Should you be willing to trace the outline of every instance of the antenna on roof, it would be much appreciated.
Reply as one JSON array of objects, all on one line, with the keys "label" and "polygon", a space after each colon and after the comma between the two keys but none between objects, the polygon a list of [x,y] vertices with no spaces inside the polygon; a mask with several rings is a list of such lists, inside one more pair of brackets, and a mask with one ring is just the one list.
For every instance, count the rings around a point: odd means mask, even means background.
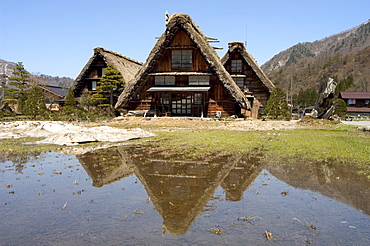
[{"label": "antenna on roof", "polygon": [[169,15],[167,10],[165,13],[165,23],[166,27],[169,21]]}]

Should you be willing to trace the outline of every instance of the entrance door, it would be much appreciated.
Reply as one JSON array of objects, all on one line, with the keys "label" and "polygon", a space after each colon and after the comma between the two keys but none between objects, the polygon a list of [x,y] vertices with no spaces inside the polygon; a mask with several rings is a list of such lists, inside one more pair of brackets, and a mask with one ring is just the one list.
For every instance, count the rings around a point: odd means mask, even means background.
[{"label": "entrance door", "polygon": [[175,93],[171,95],[172,109],[172,114],[175,115],[191,116],[192,114],[191,110],[192,104],[192,96],[191,94],[187,94]]}]

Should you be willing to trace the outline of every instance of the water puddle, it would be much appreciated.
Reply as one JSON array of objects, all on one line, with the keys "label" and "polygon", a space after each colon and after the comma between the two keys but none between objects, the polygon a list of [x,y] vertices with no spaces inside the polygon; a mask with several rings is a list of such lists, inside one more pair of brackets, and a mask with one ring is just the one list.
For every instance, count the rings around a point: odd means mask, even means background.
[{"label": "water puddle", "polygon": [[119,146],[75,156],[68,156],[52,152],[36,154],[25,159],[1,160],[0,165],[0,245],[225,245],[260,245],[270,243],[281,245],[329,244],[334,245],[370,245],[370,182],[357,174],[352,165],[328,163],[303,163],[297,160],[291,164],[266,163],[264,159],[243,157],[235,155],[207,154],[195,159],[185,159],[178,153],[173,153],[169,150],[136,146]]}]

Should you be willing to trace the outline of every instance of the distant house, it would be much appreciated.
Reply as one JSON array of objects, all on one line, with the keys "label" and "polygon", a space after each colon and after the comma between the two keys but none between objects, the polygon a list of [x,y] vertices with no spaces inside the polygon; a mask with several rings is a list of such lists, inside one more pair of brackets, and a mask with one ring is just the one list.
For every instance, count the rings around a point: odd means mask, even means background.
[{"label": "distant house", "polygon": [[345,101],[347,105],[348,113],[349,115],[358,116],[358,115],[365,116],[370,116],[370,92],[351,92],[343,91],[345,92],[340,92],[340,96],[339,97]]},{"label": "distant house", "polygon": [[250,105],[247,98],[223,66],[217,54],[207,38],[194,23],[188,15],[182,14],[175,14],[170,17],[167,23],[167,28],[158,40],[151,52],[146,62],[136,76],[132,83],[127,86],[120,96],[116,105],[117,109],[138,110],[153,110],[160,115],[206,117],[228,117],[234,115],[249,115]]},{"label": "distant house", "polygon": [[60,106],[64,105],[64,100],[68,92],[68,88],[61,87],[57,86],[45,85],[37,85],[42,89],[46,104],[47,108],[51,110],[52,111],[59,111],[60,107]]},{"label": "distant house", "polygon": [[131,80],[141,67],[142,63],[129,58],[117,53],[99,47],[94,49],[94,53],[75,80],[72,86],[76,100],[81,96],[83,91],[86,90],[92,93],[96,93],[96,88],[100,79],[104,73],[104,69],[110,64],[112,64],[114,69],[120,71],[123,77],[123,81],[127,84]]},{"label": "distant house", "polygon": [[265,105],[266,105],[274,86],[273,84],[260,68],[257,63],[254,59],[247,51],[243,43],[239,42],[233,42],[229,43],[229,47],[227,52],[224,56],[221,61],[224,66],[236,83],[238,87],[242,90],[248,99],[251,106],[251,109],[249,117],[258,118],[262,112]]}]

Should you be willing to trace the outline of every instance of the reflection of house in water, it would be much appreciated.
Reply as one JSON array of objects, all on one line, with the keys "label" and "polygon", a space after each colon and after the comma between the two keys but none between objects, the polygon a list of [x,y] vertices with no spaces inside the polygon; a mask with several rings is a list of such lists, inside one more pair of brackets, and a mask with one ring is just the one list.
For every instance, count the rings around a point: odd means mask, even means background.
[{"label": "reflection of house in water", "polygon": [[173,235],[184,235],[200,213],[201,214],[219,186],[226,192],[226,201],[241,201],[244,192],[250,187],[261,172],[264,167],[274,176],[294,187],[302,189],[308,189],[347,204],[370,215],[370,183],[364,176],[360,176],[356,171],[343,164],[317,163],[318,164],[307,163],[303,165],[299,162],[282,165],[278,164],[269,166],[260,163],[259,159],[249,158],[243,159],[239,156],[225,156],[217,154],[202,155],[199,159],[182,159],[178,152],[169,150],[152,147],[119,146],[77,156],[86,171],[93,181],[93,186],[98,187],[109,184],[134,174],[144,186],[148,195],[154,206],[163,219],[163,233],[167,232]]},{"label": "reflection of house in water", "polygon": [[[174,235],[180,235],[185,234],[195,219],[202,211],[205,206],[211,198],[224,178],[230,170],[239,160],[239,156],[207,156],[200,159],[184,160],[178,159],[174,159],[167,155],[169,151],[157,152],[157,154],[155,149],[151,150],[146,149],[141,152],[137,149],[127,152],[138,156],[132,159],[135,170],[135,174],[145,187],[148,194],[156,209],[163,218],[163,233],[167,232]],[[145,153],[146,158],[139,158],[140,155],[145,156],[141,153]]]},{"label": "reflection of house in water", "polygon": [[202,212],[209,200],[211,200],[215,192],[221,183],[227,193],[227,199],[232,200],[240,199],[244,191],[254,180],[258,175],[261,170],[256,164],[245,162],[239,163],[241,157],[237,155],[233,156],[226,156],[214,154],[197,159],[180,159],[177,152],[172,153],[168,150],[161,150],[157,148],[125,146],[118,147],[100,150],[77,156],[87,173],[93,181],[93,186],[98,187],[108,184],[129,176],[134,173],[146,189],[147,193],[156,209],[163,219],[163,233],[167,232],[174,235],[180,235],[185,234],[198,215]]},{"label": "reflection of house in water", "polygon": [[76,156],[82,165],[89,176],[93,181],[93,187],[101,187],[104,185],[112,183],[121,179],[129,176],[133,174],[132,168],[129,164],[130,162],[123,157],[125,156],[121,156],[117,148],[109,148],[105,149],[101,149],[94,152],[89,152],[85,154]]},{"label": "reflection of house in water", "polygon": [[364,213],[370,216],[370,183],[365,176],[358,174],[356,169],[353,164],[345,164],[337,162],[323,163],[302,163],[300,160],[295,163],[287,163],[284,165],[272,165],[268,166],[269,172],[280,180],[296,188],[303,189],[307,189],[321,194],[325,196],[347,204]]},{"label": "reflection of house in water", "polygon": [[259,163],[259,159],[255,158],[247,158],[249,159],[239,161],[230,171],[228,175],[224,179],[221,184],[221,188],[222,187],[226,194],[226,200],[234,202],[235,201],[240,201],[242,198],[244,193],[253,183],[263,169],[263,165]]}]

